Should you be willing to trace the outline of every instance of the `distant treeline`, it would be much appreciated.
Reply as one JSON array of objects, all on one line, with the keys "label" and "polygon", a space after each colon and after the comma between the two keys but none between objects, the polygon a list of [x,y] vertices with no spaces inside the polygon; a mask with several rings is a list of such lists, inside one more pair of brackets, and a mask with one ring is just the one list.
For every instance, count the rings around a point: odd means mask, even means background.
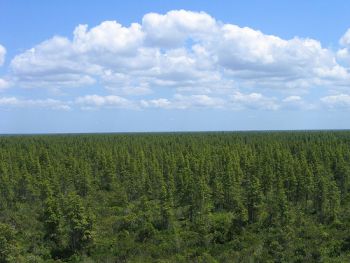
[{"label": "distant treeline", "polygon": [[145,134],[4,136],[0,138],[0,262],[232,262],[350,262],[350,131],[304,132],[175,133]]}]

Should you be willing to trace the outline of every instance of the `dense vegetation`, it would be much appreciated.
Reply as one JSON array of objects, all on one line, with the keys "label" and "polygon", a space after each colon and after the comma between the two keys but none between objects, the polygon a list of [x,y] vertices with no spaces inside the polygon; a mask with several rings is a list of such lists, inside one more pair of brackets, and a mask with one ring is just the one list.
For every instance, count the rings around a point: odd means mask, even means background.
[{"label": "dense vegetation", "polygon": [[128,134],[93,135],[17,136],[0,136],[0,262],[52,262],[56,261],[83,262],[350,262],[350,131],[332,132],[283,132]]}]

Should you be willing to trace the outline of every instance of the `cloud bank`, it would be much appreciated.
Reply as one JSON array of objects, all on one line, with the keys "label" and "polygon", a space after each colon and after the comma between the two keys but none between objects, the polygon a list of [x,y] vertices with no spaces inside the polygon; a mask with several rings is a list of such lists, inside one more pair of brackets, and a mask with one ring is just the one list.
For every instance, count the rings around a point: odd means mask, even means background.
[{"label": "cloud bank", "polygon": [[[78,87],[100,87],[107,96],[87,94],[74,99],[77,105],[88,107],[147,108],[186,109],[190,107],[198,107],[241,109],[245,108],[277,110],[288,104],[290,108],[314,108],[302,99],[301,95],[318,88],[337,90],[346,96],[350,85],[350,29],[340,38],[338,51],[323,47],[319,41],[314,39],[295,37],[291,39],[283,39],[277,36],[265,34],[257,29],[224,23],[205,13],[180,10],[174,10],[165,14],[151,13],[145,14],[140,22],[125,26],[115,21],[105,21],[98,25],[90,28],[86,25],[79,25],[75,28],[71,37],[55,36],[15,56],[10,62],[7,80],[0,79],[0,88],[8,85],[24,88],[63,89]],[[4,64],[5,49],[0,45],[0,64]],[[278,92],[280,97],[262,95],[267,92]],[[326,99],[319,99],[323,106]],[[135,101],[134,96],[142,96]]]}]

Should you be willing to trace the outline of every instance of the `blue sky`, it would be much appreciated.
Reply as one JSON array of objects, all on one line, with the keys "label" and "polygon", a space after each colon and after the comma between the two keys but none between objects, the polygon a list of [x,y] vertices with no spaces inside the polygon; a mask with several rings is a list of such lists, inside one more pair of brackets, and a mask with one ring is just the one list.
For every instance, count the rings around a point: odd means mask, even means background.
[{"label": "blue sky", "polygon": [[0,133],[30,133],[162,131],[312,129],[350,129],[350,34],[350,1],[154,1],[32,1],[0,0]]}]

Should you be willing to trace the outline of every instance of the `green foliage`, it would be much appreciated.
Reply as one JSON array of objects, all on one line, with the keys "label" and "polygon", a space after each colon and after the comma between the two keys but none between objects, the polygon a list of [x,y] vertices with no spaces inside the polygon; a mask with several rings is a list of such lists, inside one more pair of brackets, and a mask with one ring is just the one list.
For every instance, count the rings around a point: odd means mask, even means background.
[{"label": "green foliage", "polygon": [[2,223],[0,223],[0,262],[13,262],[16,260],[18,251],[17,251],[15,235],[15,230],[10,225]]},{"label": "green foliage", "polygon": [[282,132],[206,133],[125,134],[97,135],[15,136],[0,136],[0,262],[346,262],[350,261],[350,132],[340,131],[336,132]]},{"label": "green foliage", "polygon": [[87,246],[92,243],[93,239],[92,224],[92,219],[86,210],[83,204],[80,196],[74,193],[70,193],[66,198],[65,203],[65,209],[66,220],[68,228],[69,248],[74,252],[80,251],[84,251]]}]

